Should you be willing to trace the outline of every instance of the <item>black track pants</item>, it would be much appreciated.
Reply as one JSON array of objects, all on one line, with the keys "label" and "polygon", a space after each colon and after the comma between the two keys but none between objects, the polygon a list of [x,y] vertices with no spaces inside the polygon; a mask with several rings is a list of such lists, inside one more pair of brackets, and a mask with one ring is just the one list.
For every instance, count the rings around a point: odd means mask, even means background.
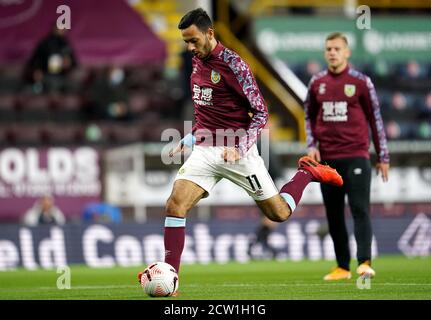
[{"label": "black track pants", "polygon": [[357,245],[357,254],[358,264],[368,260],[371,262],[371,251],[372,229],[370,215],[370,198],[371,168],[370,161],[365,158],[345,158],[347,159],[328,160],[324,161],[332,167],[336,169],[343,178],[344,182],[343,187],[336,187],[325,184],[320,185],[324,201],[330,234],[333,240],[337,262],[339,267],[350,270],[350,257],[348,233],[346,228],[344,208],[345,202],[345,196],[347,193],[348,203],[352,213],[354,224],[354,233]]}]

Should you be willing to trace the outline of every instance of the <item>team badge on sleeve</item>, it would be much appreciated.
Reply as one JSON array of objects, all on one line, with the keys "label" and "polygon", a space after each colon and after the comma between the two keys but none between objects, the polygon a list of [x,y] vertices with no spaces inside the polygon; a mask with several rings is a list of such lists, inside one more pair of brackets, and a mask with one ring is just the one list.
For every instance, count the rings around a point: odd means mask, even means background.
[{"label": "team badge on sleeve", "polygon": [[216,84],[220,81],[221,77],[220,73],[214,70],[212,70],[211,73],[211,81],[215,84]]},{"label": "team badge on sleeve", "polygon": [[356,90],[356,86],[354,85],[349,84],[345,84],[344,88],[344,92],[347,97],[351,97],[355,94]]}]

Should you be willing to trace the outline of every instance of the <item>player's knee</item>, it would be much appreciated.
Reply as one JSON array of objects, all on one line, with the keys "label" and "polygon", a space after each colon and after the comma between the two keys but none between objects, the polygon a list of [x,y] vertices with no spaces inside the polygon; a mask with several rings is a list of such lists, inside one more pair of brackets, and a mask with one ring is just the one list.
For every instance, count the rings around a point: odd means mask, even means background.
[{"label": "player's knee", "polygon": [[288,220],[289,216],[290,218],[290,213],[281,213],[283,214],[278,214],[277,217],[277,221],[275,222],[283,222],[287,220]]},{"label": "player's knee", "polygon": [[269,214],[268,217],[269,219],[275,222],[283,222],[287,220],[290,217],[291,213],[290,209],[286,209],[288,210],[283,210],[271,212],[270,216]]},{"label": "player's knee", "polygon": [[283,222],[287,220],[288,220],[292,213],[292,212],[289,206],[285,202],[282,206],[278,206],[276,213],[279,220],[279,222]]},{"label": "player's knee", "polygon": [[167,215],[172,216],[184,217],[189,209],[180,201],[176,200],[176,199],[171,197],[167,200],[166,204],[165,209]]}]

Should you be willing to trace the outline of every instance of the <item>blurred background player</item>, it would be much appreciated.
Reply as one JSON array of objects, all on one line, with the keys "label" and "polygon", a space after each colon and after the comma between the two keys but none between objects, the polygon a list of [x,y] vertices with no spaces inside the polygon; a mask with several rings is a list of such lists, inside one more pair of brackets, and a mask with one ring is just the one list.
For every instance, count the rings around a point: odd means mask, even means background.
[{"label": "blurred background player", "polygon": [[[193,147],[193,151],[176,176],[172,192],[166,204],[166,213],[164,239],[165,249],[165,261],[174,267],[179,272],[181,256],[184,246],[185,236],[186,214],[201,199],[207,196],[211,190],[222,178],[226,178],[244,189],[254,199],[261,210],[269,219],[279,222],[287,220],[296,207],[306,186],[313,181],[342,185],[342,180],[336,171],[329,167],[320,165],[307,156],[299,160],[299,169],[291,181],[284,185],[279,192],[272,180],[256,147],[256,141],[268,118],[267,107],[258,87],[256,81],[247,64],[234,52],[226,48],[215,39],[212,21],[204,10],[199,8],[188,12],[181,20],[178,26],[189,51],[194,55],[191,82],[192,97],[194,102],[196,123],[192,130],[169,154],[172,156],[186,147]],[[231,131],[245,133],[231,140],[226,132],[227,128]]]},{"label": "blurred background player", "polygon": [[371,252],[372,230],[370,215],[370,200],[371,166],[369,158],[369,139],[368,130],[370,126],[377,157],[376,171],[386,183],[388,179],[389,163],[389,154],[378,100],[374,86],[369,77],[350,67],[348,61],[351,54],[346,36],[340,33],[333,33],[327,36],[325,44],[325,58],[329,69],[317,73],[310,81],[308,88],[308,94],[305,104],[308,155],[316,161],[322,161],[335,168],[342,175],[344,183],[343,187],[334,187],[326,185],[320,185],[325,206],[330,234],[333,240],[337,262],[337,268],[323,278],[327,280],[351,279],[349,242],[344,213],[345,196],[347,195],[354,222],[354,232],[357,245],[358,274],[366,273],[374,277],[375,272],[371,267]]}]

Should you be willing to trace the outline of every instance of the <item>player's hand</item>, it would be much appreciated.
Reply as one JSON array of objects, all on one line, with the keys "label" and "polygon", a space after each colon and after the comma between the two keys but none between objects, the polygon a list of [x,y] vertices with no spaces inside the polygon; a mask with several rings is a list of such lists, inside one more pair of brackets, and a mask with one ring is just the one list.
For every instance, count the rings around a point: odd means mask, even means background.
[{"label": "player's hand", "polygon": [[312,158],[314,160],[318,162],[322,161],[321,160],[320,152],[317,148],[313,147],[309,147],[311,148],[308,148],[308,156]]},{"label": "player's hand", "polygon": [[224,160],[224,161],[232,163],[240,159],[241,157],[241,156],[238,149],[233,147],[225,147],[221,156]]},{"label": "player's hand", "polygon": [[376,171],[378,177],[379,173],[381,173],[382,178],[383,182],[387,182],[389,177],[389,167],[390,167],[389,163],[384,163],[380,162],[376,164]]},{"label": "player's hand", "polygon": [[188,147],[186,147],[182,141],[180,141],[177,146],[176,146],[172,149],[169,152],[169,157],[172,157],[179,152],[184,152],[186,151]]},{"label": "player's hand", "polygon": [[169,156],[172,157],[177,153],[180,152],[184,152],[193,147],[193,146],[196,142],[196,138],[190,133],[189,133],[182,139],[176,147],[169,151]]}]

